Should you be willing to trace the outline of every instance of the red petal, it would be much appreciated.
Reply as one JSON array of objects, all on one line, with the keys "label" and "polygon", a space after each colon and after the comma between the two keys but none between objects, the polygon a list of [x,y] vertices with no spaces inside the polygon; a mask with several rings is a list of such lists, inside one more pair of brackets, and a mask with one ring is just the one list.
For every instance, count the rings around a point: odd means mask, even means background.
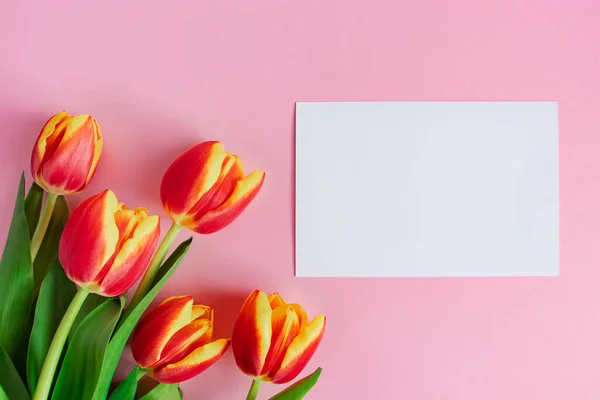
[{"label": "red petal", "polygon": [[241,371],[248,375],[255,377],[259,376],[268,353],[271,342],[271,310],[266,293],[256,289],[247,299],[242,307],[234,326],[232,338],[232,347],[236,362]]},{"label": "red petal", "polygon": [[272,336],[270,348],[260,375],[267,374],[278,361],[279,365],[285,353],[287,348],[291,342],[298,334],[300,330],[300,323],[297,315],[293,307],[284,304],[275,309],[272,314]]},{"label": "red petal", "polygon": [[174,334],[164,348],[161,354],[160,361],[155,367],[159,367],[163,365],[170,364],[180,361],[196,349],[203,346],[212,340],[213,330],[212,322],[207,320],[194,320]]},{"label": "red petal", "polygon": [[80,192],[87,186],[89,173],[94,162],[96,147],[96,140],[95,125],[93,119],[87,115],[80,115],[70,119],[63,137],[54,152],[45,154],[44,159],[39,169],[38,176],[52,193],[59,194],[68,194]]},{"label": "red petal", "polygon": [[116,196],[110,190],[106,190],[85,200],[75,209],[66,224],[59,244],[59,258],[67,276],[72,280],[82,286],[86,286],[94,281],[103,267],[113,255],[119,240],[119,232],[114,220],[114,215],[119,206]]},{"label": "red petal", "polygon": [[154,371],[149,371],[152,377],[160,382],[170,384],[182,382],[191,379],[207,369],[219,360],[223,355],[227,349],[230,341],[227,339],[221,339],[196,349],[184,359],[179,362],[165,366]]},{"label": "red petal", "polygon": [[194,226],[189,228],[198,233],[203,234],[208,234],[216,232],[224,228],[235,220],[246,208],[258,193],[264,181],[265,176],[264,172],[257,170],[248,175],[246,178],[238,182],[234,191],[227,201],[218,208],[207,213],[194,222]]},{"label": "red petal", "polygon": [[107,263],[104,269],[98,277],[99,293],[109,297],[118,296],[126,292],[145,272],[150,262],[160,236],[159,216],[150,216],[144,218],[142,221],[136,220],[137,225],[132,234],[124,231],[125,237],[130,236],[122,245],[117,254],[111,261]]},{"label": "red petal", "polygon": [[131,346],[133,356],[137,363],[143,368],[148,368],[153,366],[160,361],[160,356],[165,346],[174,334],[191,321],[193,300],[191,296],[178,296],[169,298],[148,314],[141,320],[134,333]]},{"label": "red petal", "polygon": [[228,153],[223,163],[221,174],[215,184],[200,199],[193,208],[187,212],[187,217],[181,221],[181,225],[188,228],[193,228],[195,221],[208,212],[217,208],[223,204],[232,194],[239,180],[243,179],[243,167],[239,157]]},{"label": "red petal", "polygon": [[[31,159],[31,171],[34,179],[38,180],[39,170],[46,153],[52,154],[60,141],[64,134],[64,130],[57,132],[56,127],[63,121],[67,120],[69,117],[67,111],[62,111],[52,116],[47,122],[46,122],[39,135],[34,146]],[[51,144],[56,141],[56,146]]]},{"label": "red petal", "polygon": [[269,374],[268,380],[278,384],[286,383],[297,377],[306,366],[314,354],[323,337],[325,331],[326,319],[324,315],[317,315],[307,326],[303,328],[297,337],[290,344],[282,361],[280,366],[276,366]]},{"label": "red petal", "polygon": [[197,145],[182,153],[168,168],[162,180],[160,192],[164,209],[174,222],[178,223],[198,201],[217,181],[221,173],[222,164],[227,154],[222,144],[216,141],[209,141]]}]

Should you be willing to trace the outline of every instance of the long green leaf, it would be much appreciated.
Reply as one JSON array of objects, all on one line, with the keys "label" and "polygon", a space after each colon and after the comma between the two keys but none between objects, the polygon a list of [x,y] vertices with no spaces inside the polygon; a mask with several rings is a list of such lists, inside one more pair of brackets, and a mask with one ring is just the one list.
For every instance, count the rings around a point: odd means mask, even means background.
[{"label": "long green leaf", "polygon": [[6,393],[0,385],[0,400],[10,400],[7,395]]},{"label": "long green leaf", "polygon": [[26,337],[30,310],[33,297],[33,272],[31,260],[29,231],[24,204],[24,177],[22,173],[17,194],[11,223],[0,263],[0,344],[11,357],[16,351],[21,338]]},{"label": "long green leaf", "polygon": [[270,398],[269,400],[299,400],[303,399],[310,390],[314,387],[318,380],[321,374],[322,370],[321,368],[317,368],[317,370],[310,375],[298,381],[284,390],[278,394]]},{"label": "long green leaf", "polygon": [[92,397],[106,352],[107,346],[123,307],[123,302],[115,298],[105,302],[90,314],[78,327],[68,347],[56,384],[51,400],[86,400]]},{"label": "long green leaf", "polygon": [[160,383],[148,393],[140,398],[140,400],[182,400],[183,396],[178,384],[166,384]]},{"label": "long green leaf", "polygon": [[35,230],[37,226],[40,216],[43,198],[44,194],[44,190],[40,186],[33,182],[25,198],[25,211],[27,219],[29,230],[30,238],[32,237]]},{"label": "long green leaf", "polygon": [[136,395],[138,384],[138,380],[146,373],[138,366],[136,366],[127,377],[124,381],[120,383],[117,387],[111,394],[108,400],[134,400]]},{"label": "long green leaf", "polygon": [[[34,282],[33,300],[27,325],[25,329],[26,334],[22,336],[16,351],[12,356],[15,366],[24,380],[29,381],[27,377],[27,354],[29,345],[30,335],[33,328],[36,300],[43,277],[45,276],[49,267],[57,260],[58,246],[59,239],[65,224],[68,217],[68,207],[63,197],[59,196],[56,202],[46,234],[33,264]],[[31,236],[39,221],[43,195],[43,190],[34,181],[25,199],[25,207],[29,230]]]},{"label": "long green leaf", "polygon": [[90,293],[86,299],[75,320],[69,333],[68,341],[71,341],[80,324],[95,310],[102,304],[106,302],[107,298],[96,294]]},{"label": "long green leaf", "polygon": [[181,262],[187,253],[192,242],[192,238],[189,239],[180,244],[161,267],[157,275],[152,288],[147,294],[133,310],[127,309],[108,347],[107,352],[99,379],[94,393],[93,400],[102,400],[106,399],[112,379],[122,353],[130,336],[142,315]]},{"label": "long green leaf", "polygon": [[61,320],[77,290],[76,285],[67,278],[57,258],[42,284],[37,302],[33,327],[29,342],[29,347],[27,359],[27,381],[31,393],[35,392],[39,375],[52,340]]},{"label": "long green leaf", "polygon": [[54,209],[45,235],[33,264],[34,278],[34,296],[37,294],[47,273],[58,256],[58,248],[61,235],[68,218],[69,214],[68,206],[63,196],[59,196],[56,201]]},{"label": "long green leaf", "polygon": [[[9,356],[4,349],[0,346],[0,386],[9,400],[29,400],[30,398],[26,388],[14,366]],[[0,400],[2,397],[0,394]]]}]

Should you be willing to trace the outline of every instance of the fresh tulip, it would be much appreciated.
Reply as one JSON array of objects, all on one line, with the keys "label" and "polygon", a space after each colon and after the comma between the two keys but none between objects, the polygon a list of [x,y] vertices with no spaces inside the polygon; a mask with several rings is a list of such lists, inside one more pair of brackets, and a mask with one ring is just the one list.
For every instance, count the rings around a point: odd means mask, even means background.
[{"label": "fresh tulip", "polygon": [[199,374],[218,361],[228,348],[230,340],[226,339],[213,340],[213,323],[214,313],[212,308],[202,305],[194,305],[192,296],[175,296],[167,299],[142,319],[133,335],[131,347],[133,356],[138,365],[157,381],[169,384],[183,382]]},{"label": "fresh tulip", "polygon": [[103,148],[103,139],[97,121],[88,115],[69,116],[66,111],[62,111],[50,118],[43,128],[34,146],[31,159],[31,168],[33,177],[36,183],[48,192],[58,195],[63,195],[81,192],[87,187],[95,172]]},{"label": "fresh tulip", "polygon": [[83,201],[73,212],[66,224],[59,244],[59,257],[66,275],[79,286],[91,292],[106,296],[118,296],[124,293],[142,276],[148,265],[157,243],[160,233],[159,216],[148,216],[147,209],[143,208],[129,209],[119,202],[112,191],[106,190]]},{"label": "fresh tulip", "polygon": [[315,352],[323,337],[326,323],[325,315],[319,315],[309,322],[306,311],[298,304],[287,304],[280,295],[276,293],[269,295],[259,290],[255,290],[246,300],[241,310],[234,327],[232,338],[232,349],[237,364],[241,371],[258,380],[279,384],[288,382],[297,377],[307,364]]},{"label": "fresh tulip", "polygon": [[182,153],[171,165],[166,172],[162,180],[160,194],[165,211],[176,224],[201,234],[209,234],[223,229],[238,217],[258,193],[264,181],[265,173],[259,170],[254,171],[245,177],[241,159],[236,155],[225,151],[224,146],[218,141],[207,141],[199,144]]}]

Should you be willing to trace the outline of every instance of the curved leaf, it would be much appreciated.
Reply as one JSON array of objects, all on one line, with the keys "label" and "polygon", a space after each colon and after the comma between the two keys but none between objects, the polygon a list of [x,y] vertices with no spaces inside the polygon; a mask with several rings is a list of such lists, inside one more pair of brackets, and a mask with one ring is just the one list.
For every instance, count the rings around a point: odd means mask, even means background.
[{"label": "curved leaf", "polygon": [[182,395],[183,393],[180,389],[178,384],[168,384],[160,383],[154,388],[144,396],[139,399],[142,400],[180,400],[184,397]]},{"label": "curved leaf", "polygon": [[144,376],[146,372],[136,365],[136,366],[127,377],[124,381],[120,383],[117,387],[111,394],[108,400],[134,400],[137,391],[138,383],[139,379]]},{"label": "curved leaf", "polygon": [[42,284],[36,306],[33,327],[29,342],[29,347],[27,357],[27,381],[31,393],[34,393],[42,366],[54,335],[67,309],[77,290],[76,285],[69,280],[64,273],[59,261],[56,259]]},{"label": "curved leaf", "polygon": [[[0,347],[0,386],[7,399],[14,400],[29,400],[30,398],[26,388],[8,355],[2,347]],[[2,395],[0,393],[0,399],[2,399]]]},{"label": "curved leaf", "polygon": [[60,238],[69,215],[68,206],[63,196],[59,196],[56,201],[52,215],[45,235],[43,239],[36,257],[33,264],[34,282],[34,296],[37,294],[46,275],[54,262],[58,257],[58,250]]},{"label": "curved leaf", "polygon": [[278,394],[270,398],[269,400],[299,400],[303,399],[310,390],[314,387],[318,380],[321,374],[322,370],[321,368],[317,368],[317,370],[310,375],[298,381],[284,390]]},{"label": "curved leaf", "polygon": [[35,230],[37,226],[40,216],[43,198],[44,194],[44,190],[40,186],[33,182],[25,198],[25,211],[27,219],[29,230],[30,238],[32,237]]},{"label": "curved leaf", "polygon": [[115,333],[109,344],[100,376],[93,397],[94,400],[102,400],[106,399],[112,379],[122,353],[130,336],[142,315],[154,299],[166,282],[175,271],[187,253],[192,242],[192,237],[180,244],[161,267],[156,277],[152,288],[134,309],[127,309],[117,328]]},{"label": "curved leaf", "polygon": [[69,343],[73,338],[73,336],[77,330],[79,326],[85,318],[102,304],[107,301],[107,298],[94,293],[90,293],[87,297],[75,320],[69,333],[68,339]]},{"label": "curved leaf", "polygon": [[84,319],[77,329],[68,347],[56,384],[52,397],[53,400],[86,400],[92,397],[105,355],[107,346],[115,326],[122,311],[123,302],[116,298],[111,298],[106,301]]},{"label": "curved leaf", "polygon": [[30,244],[29,231],[24,204],[24,176],[22,173],[17,194],[11,223],[0,263],[0,316],[0,344],[9,355],[14,355],[20,342],[20,339],[27,336],[27,328],[33,295],[33,272],[30,251]]}]

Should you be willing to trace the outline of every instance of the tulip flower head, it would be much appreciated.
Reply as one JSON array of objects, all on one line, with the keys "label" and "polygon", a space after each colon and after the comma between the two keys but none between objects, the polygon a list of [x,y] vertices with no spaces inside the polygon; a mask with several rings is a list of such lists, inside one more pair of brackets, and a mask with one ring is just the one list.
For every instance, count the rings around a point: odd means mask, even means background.
[{"label": "tulip flower head", "polygon": [[258,193],[263,183],[265,175],[263,171],[257,170],[244,177],[244,172],[241,160],[237,155],[226,152],[223,145],[215,140],[201,143],[184,152],[173,162],[164,175],[160,190],[163,207],[174,223],[201,234],[213,233],[222,229],[228,225],[240,215]]},{"label": "tulip flower head", "polygon": [[59,257],[66,275],[78,285],[92,292],[105,296],[118,296],[126,292],[141,276],[147,268],[159,238],[160,229],[158,216],[148,216],[146,208],[129,209],[119,202],[112,191],[106,190],[85,200],[76,207],[66,224],[59,244]]},{"label": "tulip flower head", "polygon": [[226,339],[213,340],[213,328],[214,312],[212,308],[202,305],[194,305],[192,296],[175,296],[167,299],[142,319],[134,333],[131,346],[133,356],[138,365],[159,382],[170,384],[182,382],[196,376],[218,361],[228,348],[230,340]]},{"label": "tulip flower head", "polygon": [[298,304],[287,304],[280,295],[276,293],[269,295],[259,290],[255,290],[246,300],[241,310],[234,327],[232,338],[232,347],[236,362],[241,371],[256,379],[277,384],[286,383],[297,377],[311,359],[322,339],[325,331],[326,319],[324,315],[319,315],[309,322],[305,310]]},{"label": "tulip flower head", "polygon": [[36,183],[49,193],[60,195],[72,194],[80,192],[86,189],[96,170],[103,146],[103,139],[97,121],[88,115],[69,116],[66,111],[62,111],[50,118],[43,128],[34,146],[31,159],[31,169],[33,177]]}]

